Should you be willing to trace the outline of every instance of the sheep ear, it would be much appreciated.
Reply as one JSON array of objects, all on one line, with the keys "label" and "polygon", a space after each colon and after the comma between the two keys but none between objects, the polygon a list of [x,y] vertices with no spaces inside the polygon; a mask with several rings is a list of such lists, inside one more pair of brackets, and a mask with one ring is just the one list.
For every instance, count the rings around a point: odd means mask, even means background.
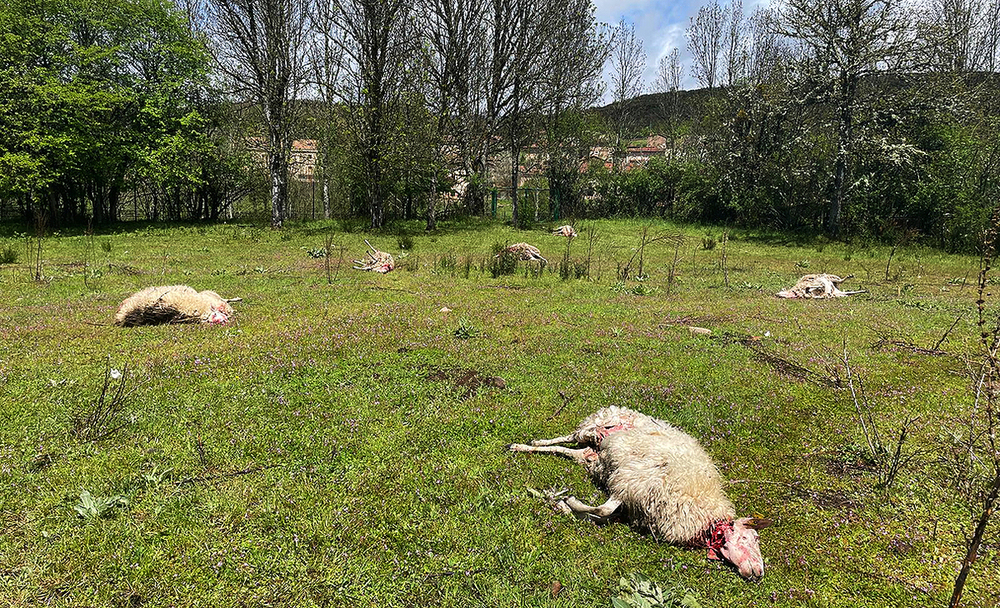
[{"label": "sheep ear", "polygon": [[748,518],[744,525],[748,528],[756,530],[760,530],[769,527],[773,524],[772,520],[764,518],[755,518]]}]

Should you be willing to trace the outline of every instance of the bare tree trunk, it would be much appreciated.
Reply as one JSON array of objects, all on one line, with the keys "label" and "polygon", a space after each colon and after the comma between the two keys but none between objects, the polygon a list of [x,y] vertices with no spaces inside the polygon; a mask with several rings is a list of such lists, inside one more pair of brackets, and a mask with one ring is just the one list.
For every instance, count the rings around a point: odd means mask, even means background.
[{"label": "bare tree trunk", "polygon": [[331,206],[329,186],[329,179],[324,173],[322,188],[322,193],[324,217],[325,221],[331,219]]},{"label": "bare tree trunk", "polygon": [[826,231],[832,236],[836,236],[840,233],[847,167],[853,136],[853,108],[854,94],[856,89],[853,77],[847,76],[843,81],[840,88],[840,101],[838,113],[838,147],[835,165],[834,187],[825,224]]},{"label": "bare tree trunk", "polygon": [[431,192],[428,200],[426,230],[430,231],[436,229],[436,211],[437,181],[436,176],[431,179]]},{"label": "bare tree trunk", "polygon": [[1000,492],[1000,468],[995,473],[991,489],[979,518],[966,554],[963,560],[961,569],[955,583],[953,594],[949,606],[949,608],[958,608],[963,592],[965,583],[973,564],[977,558],[980,545],[989,521],[995,510]]},{"label": "bare tree trunk", "polygon": [[281,153],[272,146],[268,154],[268,163],[270,176],[271,228],[281,228],[285,217],[285,204],[287,196],[287,164]]},{"label": "bare tree trunk", "polygon": [[515,227],[519,227],[520,213],[520,209],[518,193],[519,179],[519,150],[517,145],[512,140],[511,145],[511,193],[512,215],[512,223]]}]

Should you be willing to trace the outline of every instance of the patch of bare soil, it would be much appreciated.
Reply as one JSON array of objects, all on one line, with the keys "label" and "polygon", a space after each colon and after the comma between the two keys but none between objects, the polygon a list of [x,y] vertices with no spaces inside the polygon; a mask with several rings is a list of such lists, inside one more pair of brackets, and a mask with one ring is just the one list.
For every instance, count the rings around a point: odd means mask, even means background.
[{"label": "patch of bare soil", "polygon": [[435,366],[427,367],[430,372],[426,380],[438,382],[448,382],[464,392],[461,398],[465,399],[473,395],[480,387],[491,387],[501,389],[506,388],[506,383],[501,377],[485,375],[474,369],[462,368],[451,368]]},{"label": "patch of bare soil", "polygon": [[843,454],[835,454],[823,460],[824,467],[828,473],[834,476],[841,477],[849,476],[856,477],[863,473],[874,471],[874,465],[870,462],[864,459]]}]

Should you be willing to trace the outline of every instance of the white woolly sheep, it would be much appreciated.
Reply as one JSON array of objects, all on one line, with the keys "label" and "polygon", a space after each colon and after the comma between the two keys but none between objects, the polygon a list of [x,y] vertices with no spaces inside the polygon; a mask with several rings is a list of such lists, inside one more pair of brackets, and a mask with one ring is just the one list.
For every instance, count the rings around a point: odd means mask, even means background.
[{"label": "white woolly sheep", "polygon": [[[510,245],[504,250],[515,255],[519,260],[526,261],[538,261],[547,264],[547,260],[541,255],[538,248],[526,243],[523,242]],[[496,257],[500,257],[498,253]]]},{"label": "white woolly sheep", "polygon": [[234,311],[228,301],[220,297],[216,292],[207,290],[199,292],[186,285],[148,287],[134,294],[122,302],[115,316],[115,324],[124,327],[169,323],[202,323],[223,324],[227,322]]},{"label": "white woolly sheep", "polygon": [[[600,522],[606,521],[619,509],[631,520],[650,531],[656,539],[675,544],[707,548],[709,559],[724,559],[735,565],[743,577],[760,577],[764,571],[757,530],[771,524],[767,520],[748,518],[735,519],[735,509],[722,490],[722,478],[714,463],[697,440],[670,424],[626,408],[611,407],[601,409],[584,420],[574,433],[553,439],[533,441],[531,445],[513,444],[508,448],[516,452],[548,452],[568,456],[583,466],[599,485],[607,489],[610,498],[600,506],[589,506],[571,496],[556,504],[560,510]],[[586,446],[578,450],[554,444],[569,443]]]}]

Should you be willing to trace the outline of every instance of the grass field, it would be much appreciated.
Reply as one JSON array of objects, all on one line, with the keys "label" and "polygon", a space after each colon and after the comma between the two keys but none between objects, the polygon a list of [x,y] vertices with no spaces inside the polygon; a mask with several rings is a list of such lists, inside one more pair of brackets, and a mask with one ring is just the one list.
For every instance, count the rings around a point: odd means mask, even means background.
[{"label": "grass field", "polygon": [[[875,344],[881,336],[930,349],[963,311],[967,313],[939,348],[950,353],[973,353],[976,258],[914,248],[896,251],[887,273],[888,250],[736,232],[725,248],[726,288],[722,244],[705,250],[706,229],[654,224],[687,236],[677,251],[677,282],[667,291],[673,244],[652,243],[645,258],[648,280],[616,286],[616,268],[633,254],[642,222],[601,221],[592,254],[591,279],[562,280],[556,270],[566,241],[543,230],[521,232],[490,224],[446,224],[434,235],[403,224],[414,245],[396,271],[384,276],[351,271],[350,260],[364,253],[363,237],[395,255],[401,251],[395,233],[344,233],[331,223],[310,223],[279,230],[233,225],[146,227],[88,237],[66,231],[43,240],[43,281],[31,280],[23,243],[9,227],[0,240],[20,250],[20,263],[0,266],[0,604],[70,606],[610,606],[623,576],[641,572],[665,588],[689,588],[702,606],[921,606],[946,604],[961,557],[968,517],[933,464],[935,448],[971,403],[962,359]],[[673,422],[701,440],[732,484],[727,490],[741,514],[759,513],[777,522],[760,536],[768,571],[761,582],[749,582],[695,550],[665,545],[621,523],[602,527],[558,514],[527,489],[566,488],[586,502],[604,502],[581,468],[557,457],[507,453],[508,443],[565,434],[590,412],[604,405],[625,405]],[[120,300],[142,287],[177,283],[243,298],[229,327],[182,325],[124,329],[109,325]],[[905,468],[890,491],[881,491],[864,461],[864,440],[849,390],[835,386],[845,341],[884,430],[897,429],[907,415],[920,414],[911,448],[927,452]],[[783,301],[772,294],[809,271],[857,275],[846,287],[870,293],[836,301]],[[537,244],[553,263],[539,277],[524,269],[497,279],[481,269],[493,243],[523,241]],[[109,361],[131,392],[103,439],[73,432],[97,400]],[[968,606],[996,606],[1000,600],[1000,559],[995,526],[965,590]],[[80,517],[75,509],[84,490],[96,497],[122,496],[126,501],[97,517]],[[323,259],[309,256],[330,236],[346,253],[333,252],[329,284]],[[583,232],[570,253],[578,262],[588,255]],[[689,325],[712,329],[712,336],[691,334]]]}]

